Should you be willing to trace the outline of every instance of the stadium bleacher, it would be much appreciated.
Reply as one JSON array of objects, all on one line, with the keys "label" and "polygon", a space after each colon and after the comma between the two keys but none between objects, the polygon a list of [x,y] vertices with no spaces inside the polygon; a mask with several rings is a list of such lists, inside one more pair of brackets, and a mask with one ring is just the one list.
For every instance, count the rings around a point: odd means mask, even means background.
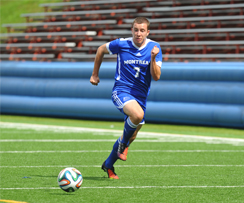
[{"label": "stadium bleacher", "polygon": [[[164,61],[244,61],[244,3],[240,0],[218,0],[214,1],[200,0],[191,1],[147,0],[123,0],[119,1],[107,0],[100,1],[67,1],[56,3],[51,3],[39,4],[45,11],[38,13],[24,13],[20,16],[26,19],[26,23],[13,23],[3,24],[2,27],[6,28],[8,33],[0,34],[1,46],[0,44],[1,53],[0,58],[3,60],[65,61],[93,61],[98,47],[104,43],[120,37],[131,37],[131,24],[136,16],[145,16],[150,20],[151,25],[149,38],[158,42],[162,49]],[[104,61],[115,61],[117,57],[111,56],[105,56]]]}]

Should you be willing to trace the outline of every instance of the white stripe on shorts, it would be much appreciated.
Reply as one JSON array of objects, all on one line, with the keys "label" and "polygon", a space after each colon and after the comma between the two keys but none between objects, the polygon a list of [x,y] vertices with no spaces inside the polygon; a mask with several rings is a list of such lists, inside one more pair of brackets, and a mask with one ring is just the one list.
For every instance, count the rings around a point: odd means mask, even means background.
[{"label": "white stripe on shorts", "polygon": [[115,90],[112,94],[112,96],[117,105],[117,108],[121,109],[125,106],[124,105],[119,98],[118,99],[117,93]]}]

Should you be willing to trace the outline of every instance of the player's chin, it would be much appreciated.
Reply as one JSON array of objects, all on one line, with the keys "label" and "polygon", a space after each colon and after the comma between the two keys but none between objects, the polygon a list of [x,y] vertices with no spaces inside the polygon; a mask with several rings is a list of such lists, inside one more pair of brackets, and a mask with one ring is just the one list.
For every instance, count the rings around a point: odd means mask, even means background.
[{"label": "player's chin", "polygon": [[143,41],[143,39],[136,39],[137,43],[142,43]]}]

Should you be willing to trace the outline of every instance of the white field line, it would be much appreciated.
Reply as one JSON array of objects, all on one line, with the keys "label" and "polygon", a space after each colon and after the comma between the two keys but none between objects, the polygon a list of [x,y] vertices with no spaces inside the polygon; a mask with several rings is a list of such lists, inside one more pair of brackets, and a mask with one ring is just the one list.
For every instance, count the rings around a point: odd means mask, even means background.
[{"label": "white field line", "polygon": [[[224,186],[210,186],[204,185],[202,186],[112,186],[94,187],[82,187],[82,185],[80,189],[147,189],[153,188],[170,189],[187,188],[243,188],[244,186],[244,185],[240,185]],[[60,187],[38,187],[36,188],[0,188],[0,190],[60,190]]]},{"label": "white field line", "polygon": [[117,140],[113,139],[1,139],[0,142],[42,142],[46,143],[59,142],[59,143],[66,142],[64,143],[69,142],[114,142]]},{"label": "white field line", "polygon": [[[244,139],[232,138],[214,137],[194,135],[186,135],[176,134],[160,133],[146,132],[140,131],[137,137],[136,142],[202,142],[210,144],[231,144],[237,146],[244,146]],[[37,131],[50,131],[59,133],[84,133],[89,132],[95,135],[111,135],[117,137],[122,134],[122,130],[103,129],[91,128],[74,127],[66,126],[44,125],[36,124],[14,123],[4,122],[0,122],[0,128],[2,129],[6,128],[15,129],[22,129],[20,130],[27,129]],[[22,139],[1,139],[0,142],[114,142],[114,139],[56,139],[30,139],[26,140]]]},{"label": "white field line", "polygon": [[[131,153],[138,152],[157,153],[243,153],[244,151],[244,150],[130,150],[129,152]],[[29,154],[36,153],[104,153],[111,152],[111,150],[73,150],[55,151],[46,151],[39,150],[35,151],[0,151],[0,154],[9,154],[14,153],[12,154],[19,153],[24,153],[26,154],[31,153]]]},{"label": "white field line", "polygon": [[[244,165],[117,165],[114,167],[119,168],[151,168],[168,167],[244,167]],[[42,165],[40,166],[0,166],[0,168],[64,168],[69,167],[71,166],[65,165]],[[82,168],[101,168],[101,165],[74,165],[71,167]]]}]

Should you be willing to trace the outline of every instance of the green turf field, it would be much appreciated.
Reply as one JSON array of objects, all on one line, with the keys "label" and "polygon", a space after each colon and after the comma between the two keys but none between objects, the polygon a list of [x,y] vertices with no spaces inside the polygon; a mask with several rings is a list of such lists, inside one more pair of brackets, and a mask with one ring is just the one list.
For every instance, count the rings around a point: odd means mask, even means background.
[{"label": "green turf field", "polygon": [[[151,124],[147,124],[143,127],[136,140],[129,149],[127,162],[118,161],[115,165],[115,170],[120,180],[110,180],[100,168],[103,162],[109,154],[114,142],[122,132],[123,123],[119,122],[82,121],[78,120],[30,117],[8,116],[3,115],[1,119],[0,128],[1,132],[0,147],[0,202],[6,202],[15,203],[19,202],[36,203],[111,202],[211,202],[244,202],[244,130],[234,129]],[[58,188],[57,177],[60,171],[66,167],[76,167],[82,174],[84,179],[81,189],[73,193],[67,193]]]}]

